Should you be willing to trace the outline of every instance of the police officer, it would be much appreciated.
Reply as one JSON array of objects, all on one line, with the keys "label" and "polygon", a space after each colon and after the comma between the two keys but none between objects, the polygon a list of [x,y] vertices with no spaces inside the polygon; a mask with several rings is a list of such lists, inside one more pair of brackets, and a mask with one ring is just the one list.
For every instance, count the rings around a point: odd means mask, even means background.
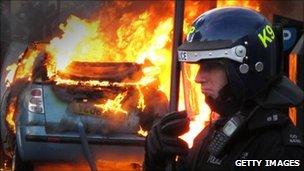
[{"label": "police officer", "polygon": [[[289,79],[278,72],[280,68],[277,67],[279,55],[279,46],[278,35],[266,18],[260,14],[250,9],[233,7],[211,10],[199,16],[194,22],[185,42],[178,49],[179,61],[189,63],[199,64],[200,68],[195,79],[201,86],[202,93],[206,96],[205,100],[212,110],[220,115],[219,119],[210,124],[195,138],[193,146],[189,151],[185,142],[177,137],[189,129],[189,120],[185,112],[174,112],[165,116],[152,127],[146,140],[146,151],[144,165],[145,170],[166,170],[172,168],[172,162],[174,161],[175,170],[242,170],[246,169],[261,170],[263,166],[268,170],[274,169],[293,170],[304,168],[304,149],[302,136],[291,121],[288,115],[288,107],[303,104],[303,91],[293,84]],[[262,160],[259,166],[257,162],[254,167],[239,167],[238,160]],[[268,160],[275,161],[271,165]]]}]

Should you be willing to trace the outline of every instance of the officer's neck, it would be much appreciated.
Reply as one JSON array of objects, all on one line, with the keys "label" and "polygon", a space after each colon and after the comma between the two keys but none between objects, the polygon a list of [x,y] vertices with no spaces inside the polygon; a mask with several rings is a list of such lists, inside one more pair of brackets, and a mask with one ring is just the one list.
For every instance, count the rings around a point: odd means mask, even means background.
[{"label": "officer's neck", "polygon": [[249,101],[243,102],[234,97],[230,90],[229,86],[225,86],[219,93],[220,94],[218,98],[216,99],[214,99],[210,97],[206,97],[206,103],[208,104],[212,111],[216,112],[217,113],[222,117],[229,117],[236,113],[237,112],[244,109],[249,109],[255,106],[255,103],[251,101]]}]

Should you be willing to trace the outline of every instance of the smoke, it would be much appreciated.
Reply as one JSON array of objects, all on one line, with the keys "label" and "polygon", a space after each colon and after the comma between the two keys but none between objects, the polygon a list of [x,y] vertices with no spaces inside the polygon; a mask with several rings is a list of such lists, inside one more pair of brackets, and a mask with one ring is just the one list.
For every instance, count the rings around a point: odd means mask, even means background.
[{"label": "smoke", "polygon": [[302,1],[279,1],[272,0],[268,1],[262,1],[261,4],[261,13],[265,16],[271,21],[273,20],[273,16],[274,14],[283,16],[297,20],[299,20],[304,21],[304,13],[303,15],[304,6]]}]

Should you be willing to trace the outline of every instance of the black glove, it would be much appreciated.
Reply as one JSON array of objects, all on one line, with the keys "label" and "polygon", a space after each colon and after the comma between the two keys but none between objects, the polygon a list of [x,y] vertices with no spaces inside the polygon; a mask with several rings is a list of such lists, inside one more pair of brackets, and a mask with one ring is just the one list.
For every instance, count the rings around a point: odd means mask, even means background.
[{"label": "black glove", "polygon": [[145,159],[144,166],[145,170],[164,170],[168,161],[173,157],[177,155],[186,155],[188,152],[188,147],[187,143],[178,137],[179,136],[185,133],[189,130],[189,125],[190,121],[185,111],[180,112],[173,112],[166,115],[158,122],[154,124],[146,138],[145,152]]}]

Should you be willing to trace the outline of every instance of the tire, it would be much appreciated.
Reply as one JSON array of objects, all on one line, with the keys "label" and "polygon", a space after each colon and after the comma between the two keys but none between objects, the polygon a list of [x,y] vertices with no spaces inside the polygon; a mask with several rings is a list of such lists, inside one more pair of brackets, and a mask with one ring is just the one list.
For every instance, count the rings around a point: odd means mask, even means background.
[{"label": "tire", "polygon": [[26,162],[22,161],[21,157],[20,156],[18,150],[17,145],[16,143],[14,150],[12,158],[11,170],[14,171],[32,171],[34,168],[32,163],[30,162]]},{"label": "tire", "polygon": [[1,147],[4,152],[4,154],[10,158],[12,157],[11,152],[12,150],[13,152],[15,141],[15,134],[14,134],[10,131],[9,131],[6,120],[7,107],[8,103],[10,100],[10,95],[9,91],[5,91],[4,95],[1,102],[0,117],[0,128],[1,134],[0,132],[1,138]]},{"label": "tire", "polygon": [[[4,152],[2,148],[2,143],[1,141],[0,144],[0,168],[4,168],[5,170],[4,166],[5,168],[5,156]],[[2,141],[1,138],[0,136],[0,140]]]}]

